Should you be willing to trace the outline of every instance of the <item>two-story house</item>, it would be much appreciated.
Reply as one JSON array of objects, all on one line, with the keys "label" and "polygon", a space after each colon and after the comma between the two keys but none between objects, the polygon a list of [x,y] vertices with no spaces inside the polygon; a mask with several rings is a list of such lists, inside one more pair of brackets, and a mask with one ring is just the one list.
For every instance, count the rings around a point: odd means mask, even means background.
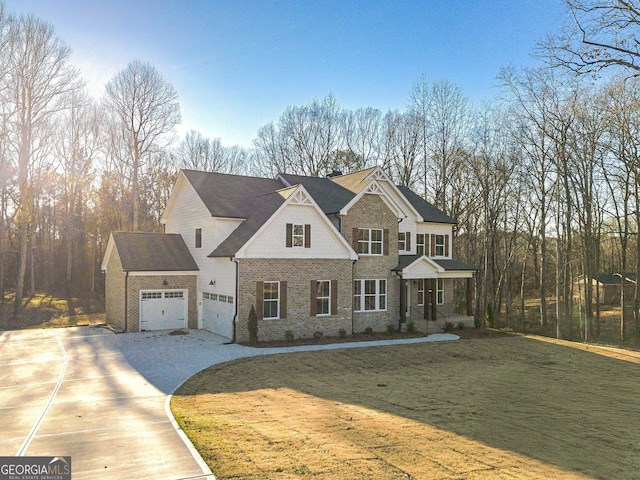
[{"label": "two-story house", "polygon": [[477,268],[452,259],[454,220],[407,188],[395,186],[381,168],[377,167],[345,175],[336,172],[324,178],[281,174],[273,179],[181,170],[162,219],[166,234],[112,233],[105,255],[107,321],[120,330],[131,331],[171,328],[203,328],[238,342],[249,339],[248,320],[252,306],[257,311],[259,340],[283,339],[288,332],[298,338],[310,337],[319,332],[326,336],[366,331],[385,331],[390,324],[399,329],[408,321],[453,320],[472,325],[472,278]]}]

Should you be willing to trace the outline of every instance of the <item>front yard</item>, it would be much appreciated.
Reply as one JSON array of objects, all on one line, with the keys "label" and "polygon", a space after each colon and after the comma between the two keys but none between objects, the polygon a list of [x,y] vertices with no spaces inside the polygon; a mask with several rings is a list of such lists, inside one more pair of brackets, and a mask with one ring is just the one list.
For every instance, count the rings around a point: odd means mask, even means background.
[{"label": "front yard", "polygon": [[640,470],[640,381],[640,354],[544,339],[508,336],[493,338],[473,338],[450,342],[289,354],[245,359],[209,368],[188,380],[174,395],[171,406],[177,420],[219,479],[234,478],[386,478],[442,479],[551,478],[574,479],[598,478],[633,479]]}]

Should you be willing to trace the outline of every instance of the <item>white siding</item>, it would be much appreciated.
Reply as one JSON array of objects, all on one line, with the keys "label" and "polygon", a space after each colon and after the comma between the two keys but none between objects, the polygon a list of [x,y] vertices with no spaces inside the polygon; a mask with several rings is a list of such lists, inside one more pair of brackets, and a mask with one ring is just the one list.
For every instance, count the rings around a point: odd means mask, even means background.
[{"label": "white siding", "polygon": [[[350,252],[333,226],[329,225],[326,219],[321,219],[320,214],[313,206],[287,205],[278,215],[265,225],[265,227],[260,233],[246,248],[245,257],[251,258],[350,258]],[[286,223],[311,225],[311,248],[293,247],[286,247]]]},{"label": "white siding", "polygon": [[[416,224],[417,232],[415,233],[426,234],[445,235],[449,236],[449,255],[442,258],[452,258],[453,230],[453,226],[450,224],[426,223],[421,223]],[[415,246],[412,244],[413,253],[415,253]],[[429,251],[429,247],[427,244],[426,247],[427,252]],[[415,235],[412,239],[412,243],[415,239]],[[401,222],[400,226],[401,224],[405,222]]]}]

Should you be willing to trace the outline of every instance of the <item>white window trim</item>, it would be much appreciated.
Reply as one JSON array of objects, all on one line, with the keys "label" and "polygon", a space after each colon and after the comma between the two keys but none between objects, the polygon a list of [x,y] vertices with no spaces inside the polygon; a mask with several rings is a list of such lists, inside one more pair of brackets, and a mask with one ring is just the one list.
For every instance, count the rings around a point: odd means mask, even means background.
[{"label": "white window trim", "polygon": [[420,306],[424,306],[425,298],[425,283],[426,283],[424,279],[419,279],[421,280],[418,280],[417,288],[418,298],[418,305]]},{"label": "white window trim", "polygon": [[[321,317],[330,316],[332,315],[331,308],[331,303],[332,297],[331,299],[332,286],[330,280],[318,280],[316,285],[316,289],[318,283],[328,283],[328,296],[322,296],[316,295],[316,316]],[[328,313],[318,313],[318,300],[327,298],[328,304]]]},{"label": "white window trim", "polygon": [[[416,236],[416,254],[419,254],[420,247],[422,247],[422,251],[423,251],[422,255],[425,255],[427,252],[425,239],[426,235],[419,232]],[[421,235],[422,237],[422,242],[419,241],[420,237]]]},{"label": "white window trim", "polygon": [[[438,234],[434,237],[436,238],[435,243],[435,249],[434,256],[437,257],[444,257],[445,255],[445,246],[446,242],[445,237],[446,235],[442,234],[442,235]],[[438,243],[438,237],[442,237],[442,243]],[[441,248],[441,254],[438,254],[439,248]]]},{"label": "white window trim", "polygon": [[[305,248],[305,224],[292,224],[292,237],[291,242],[292,248]],[[296,230],[298,227],[302,232],[296,235]],[[296,240],[299,240],[300,244],[296,244]]]},{"label": "white window trim", "polygon": [[[364,256],[384,256],[384,230],[376,228],[358,228],[358,254]],[[372,240],[372,232],[379,231],[380,233],[380,241],[376,241]],[[368,240],[360,240],[360,231],[368,231]],[[372,253],[372,247],[375,243],[375,245],[380,244],[380,253]],[[367,253],[360,253],[360,245],[362,244],[367,246]]]},{"label": "white window trim", "polygon": [[438,278],[436,282],[436,304],[439,305],[444,305],[445,301],[445,296],[444,279],[440,278]]},{"label": "white window trim", "polygon": [[[406,232],[398,232],[398,250],[401,251],[406,251]],[[402,239],[401,241],[401,237],[402,235]]]},{"label": "white window trim", "polygon": [[[270,281],[268,282],[263,282],[263,320],[275,320],[280,319],[281,286],[279,281]],[[277,284],[277,299],[275,300],[277,307],[276,310],[276,317],[268,317],[264,315],[265,310],[264,307],[267,302],[271,303],[275,301],[269,298],[269,300],[265,299],[265,293],[266,289],[264,288],[266,284]]]},{"label": "white window trim", "polygon": [[[354,312],[365,313],[387,311],[388,305],[388,283],[386,279],[357,279],[353,281],[360,283],[360,294],[356,295],[354,290],[354,300],[357,296],[359,299],[359,308],[354,308]],[[375,309],[367,310],[365,308],[366,302],[365,285],[367,281],[375,281]],[[385,307],[380,309],[380,300],[383,296],[385,299]],[[384,292],[382,292],[380,288],[381,282],[384,282]],[[355,291],[355,284],[354,289]]]}]

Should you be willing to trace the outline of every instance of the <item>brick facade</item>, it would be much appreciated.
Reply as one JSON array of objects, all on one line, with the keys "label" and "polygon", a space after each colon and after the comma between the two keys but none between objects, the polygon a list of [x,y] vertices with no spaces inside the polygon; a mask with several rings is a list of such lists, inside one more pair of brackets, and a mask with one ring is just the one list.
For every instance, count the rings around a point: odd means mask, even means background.
[{"label": "brick facade", "polygon": [[361,256],[355,264],[353,280],[378,279],[387,279],[387,307],[385,311],[377,312],[354,312],[354,332],[362,332],[369,327],[374,331],[385,331],[390,324],[398,327],[400,319],[400,299],[399,292],[400,284],[398,276],[391,270],[398,265],[398,219],[396,214],[392,212],[379,195],[365,194],[357,203],[350,208],[347,215],[343,217],[342,228],[343,237],[354,247],[354,228],[371,228],[384,230],[389,236],[388,255],[374,256]]},{"label": "brick facade", "polygon": [[107,264],[105,283],[105,295],[106,323],[113,326],[117,331],[125,331],[125,273],[123,270],[121,261],[116,249],[113,249]]},{"label": "brick facade", "polygon": [[[310,338],[317,332],[321,332],[325,336],[338,336],[341,329],[349,336],[352,332],[352,261],[347,259],[343,260],[331,259],[239,259],[239,283],[238,316],[236,326],[236,341],[245,342],[249,340],[248,319],[251,306],[257,307],[257,282],[272,281],[287,282],[287,299],[286,318],[258,320],[258,340],[285,340],[285,333],[290,330],[296,338]],[[311,316],[311,280],[337,280],[337,312],[329,316]]]}]

